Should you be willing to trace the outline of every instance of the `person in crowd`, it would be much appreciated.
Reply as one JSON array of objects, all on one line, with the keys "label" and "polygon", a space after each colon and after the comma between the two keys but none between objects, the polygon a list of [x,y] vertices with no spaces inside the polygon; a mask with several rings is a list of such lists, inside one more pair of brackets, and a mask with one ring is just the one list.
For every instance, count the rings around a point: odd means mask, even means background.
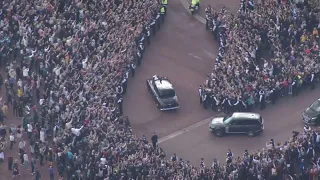
[{"label": "person in crowd", "polygon": [[156,149],[158,141],[158,137],[155,132],[154,134],[153,132],[153,136],[151,137],[151,141],[154,149],[155,147]]}]

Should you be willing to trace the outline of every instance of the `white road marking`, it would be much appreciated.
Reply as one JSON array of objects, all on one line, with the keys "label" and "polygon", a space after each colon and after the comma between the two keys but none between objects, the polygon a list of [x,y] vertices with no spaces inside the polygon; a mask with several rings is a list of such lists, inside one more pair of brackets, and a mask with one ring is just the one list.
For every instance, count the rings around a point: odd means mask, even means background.
[{"label": "white road marking", "polygon": [[204,60],[198,56],[195,55],[191,53],[187,54],[197,59],[202,60]]},{"label": "white road marking", "polygon": [[210,57],[215,58],[217,57],[215,55],[211,53],[206,50],[203,51]]},{"label": "white road marking", "polygon": [[173,133],[163,137],[158,140],[158,142],[159,144],[171,139],[172,139],[183,134],[188,132],[201,126],[207,124],[209,125],[209,121],[210,123],[212,119],[218,116],[219,116],[219,114],[216,116],[214,116],[203,120],[189,126]]}]

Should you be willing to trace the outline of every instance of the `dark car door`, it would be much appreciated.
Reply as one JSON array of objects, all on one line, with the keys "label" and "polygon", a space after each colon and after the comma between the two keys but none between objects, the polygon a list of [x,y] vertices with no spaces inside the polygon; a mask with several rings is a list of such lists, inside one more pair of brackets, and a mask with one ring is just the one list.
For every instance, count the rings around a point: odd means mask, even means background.
[{"label": "dark car door", "polygon": [[242,124],[242,120],[240,119],[236,119],[232,120],[229,124],[227,128],[228,128],[228,132],[231,133],[240,133],[244,132],[243,125],[240,124]]}]

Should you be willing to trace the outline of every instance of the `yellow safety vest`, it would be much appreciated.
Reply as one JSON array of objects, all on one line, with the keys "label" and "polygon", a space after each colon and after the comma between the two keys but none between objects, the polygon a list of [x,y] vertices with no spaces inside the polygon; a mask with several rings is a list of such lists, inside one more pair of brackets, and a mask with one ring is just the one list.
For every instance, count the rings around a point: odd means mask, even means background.
[{"label": "yellow safety vest", "polygon": [[165,13],[165,8],[163,6],[161,9],[161,13]]},{"label": "yellow safety vest", "polygon": [[21,97],[23,93],[21,88],[18,89],[18,95],[17,93],[18,97]]},{"label": "yellow safety vest", "polygon": [[196,5],[197,4],[197,0],[192,0],[192,5]]},{"label": "yellow safety vest", "polygon": [[169,4],[168,3],[168,0],[162,0],[162,4],[165,5]]}]

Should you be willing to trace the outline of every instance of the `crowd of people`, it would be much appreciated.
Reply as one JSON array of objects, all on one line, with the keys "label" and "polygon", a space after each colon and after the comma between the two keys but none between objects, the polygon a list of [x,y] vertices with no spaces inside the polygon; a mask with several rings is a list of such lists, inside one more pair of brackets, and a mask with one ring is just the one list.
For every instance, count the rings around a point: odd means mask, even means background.
[{"label": "crowd of people", "polygon": [[212,19],[212,21],[207,21],[207,28],[211,28],[214,37],[220,40],[219,56],[216,59],[213,71],[208,76],[204,85],[199,88],[200,96],[200,102],[204,102],[203,104],[204,108],[212,108],[212,110],[221,110],[227,113],[238,111],[250,111],[255,105],[260,105],[260,109],[264,109],[267,103],[276,103],[277,99],[282,96],[288,95],[297,96],[302,88],[309,87],[314,90],[316,82],[319,80],[319,70],[320,64],[319,53],[319,32],[320,28],[319,23],[319,14],[314,7],[308,4],[308,1],[302,1],[296,4],[286,0],[281,1],[269,0],[256,2],[249,0],[242,0],[236,17],[230,14],[223,8],[219,13],[207,7],[207,19]]},{"label": "crowd of people", "polygon": [[[151,179],[275,179],[288,178],[316,179],[319,163],[317,157],[320,141],[318,134],[308,129],[300,133],[295,132],[290,141],[277,145],[272,139],[265,149],[250,154],[246,151],[242,157],[235,158],[230,150],[227,154],[227,162],[221,164],[215,159],[212,165],[206,166],[202,158],[198,167],[174,154],[170,159],[157,143],[157,135],[152,136],[151,144],[146,137],[138,138],[133,134],[128,117],[122,115],[122,95],[126,93],[128,77],[135,74],[136,67],[140,65],[146,45],[150,43],[150,36],[155,34],[166,14],[167,1],[149,0],[137,1],[75,0],[15,1],[3,0],[1,5],[0,20],[0,62],[6,71],[0,75],[0,86],[4,85],[6,97],[1,103],[0,122],[4,122],[9,115],[8,108],[12,108],[14,116],[23,117],[21,124],[8,127],[1,125],[0,129],[1,137],[9,137],[9,149],[15,150],[17,141],[20,161],[14,159],[1,153],[0,159],[8,160],[8,168],[16,177],[19,173],[19,164],[30,168],[35,179],[55,179],[55,166],[60,177],[65,177],[69,180],[78,179]],[[318,50],[315,32],[310,33],[310,23],[315,13],[305,14],[303,10],[296,10],[293,17],[284,0],[281,6],[270,0],[250,8],[242,8],[236,18],[224,9],[215,17],[220,23],[213,33],[220,41],[220,53],[216,61],[215,70],[208,78],[205,88],[216,95],[231,96],[224,102],[233,103],[231,98],[244,99],[270,87],[282,88],[288,75],[298,86],[291,85],[293,91],[282,89],[281,93],[296,93],[297,88],[309,81],[303,79],[316,72],[314,68],[317,63],[314,58]],[[272,61],[262,61],[267,65],[259,66],[262,56],[259,51],[263,44],[272,48]],[[49,162],[49,178],[41,176],[38,167],[44,164],[45,159]],[[30,150],[27,151],[27,142],[22,139],[25,133],[30,142]],[[295,18],[289,27],[285,26],[291,18]],[[206,108],[208,100],[200,98]],[[297,39],[284,38],[299,36]],[[266,31],[265,36],[259,35]],[[273,17],[278,13],[278,18]]]}]

